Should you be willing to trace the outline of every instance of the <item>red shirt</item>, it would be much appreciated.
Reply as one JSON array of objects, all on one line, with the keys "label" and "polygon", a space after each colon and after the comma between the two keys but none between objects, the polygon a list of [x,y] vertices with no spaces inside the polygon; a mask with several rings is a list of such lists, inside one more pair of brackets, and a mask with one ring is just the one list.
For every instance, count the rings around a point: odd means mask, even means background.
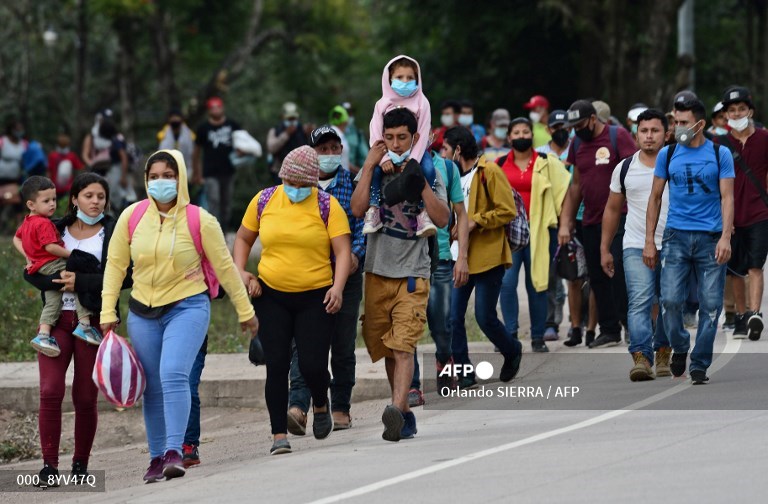
[{"label": "red shirt", "polygon": [[[734,182],[734,227],[746,227],[762,221],[768,220],[768,207],[763,201],[758,190],[741,167],[741,163],[734,160],[734,167],[736,176]],[[742,156],[744,163],[748,166],[763,189],[766,189],[766,179],[768,175],[768,131],[761,129],[756,129],[754,133],[748,137],[745,144],[738,140],[730,132],[727,136],[731,148]],[[714,141],[720,140],[716,136]]]},{"label": "red shirt", "polygon": [[443,126],[439,128],[436,128],[432,131],[434,140],[429,149],[434,150],[439,152],[444,142],[444,137],[446,132],[448,128]]},{"label": "red shirt", "polygon": [[[56,188],[57,196],[65,195],[69,193],[73,180],[77,174],[84,166],[82,162],[74,152],[70,151],[65,154],[53,150],[48,157],[48,164],[49,178],[54,181]],[[67,178],[64,173],[60,173],[59,166],[65,160],[71,162],[72,170]]]},{"label": "red shirt", "polygon": [[64,244],[54,224],[49,218],[39,215],[28,215],[17,231],[15,236],[21,239],[23,249],[31,264],[27,269],[28,274],[34,274],[44,265],[59,258],[59,257],[49,253],[44,248],[46,245],[54,243],[64,247]]},{"label": "red shirt", "polygon": [[521,170],[514,162],[514,150],[509,153],[501,167],[513,189],[515,189],[522,197],[527,214],[530,216],[530,209],[533,167],[539,154],[534,150],[525,170]]},{"label": "red shirt", "polygon": [[629,132],[621,126],[617,127],[616,145],[619,152],[615,153],[611,144],[608,125],[604,126],[603,132],[595,137],[590,142],[579,141],[578,152],[571,148],[568,155],[567,163],[575,165],[578,170],[584,206],[583,225],[596,225],[601,223],[604,210],[610,194],[610,187],[611,178],[614,168],[620,161],[634,154],[637,150],[636,144]]}]

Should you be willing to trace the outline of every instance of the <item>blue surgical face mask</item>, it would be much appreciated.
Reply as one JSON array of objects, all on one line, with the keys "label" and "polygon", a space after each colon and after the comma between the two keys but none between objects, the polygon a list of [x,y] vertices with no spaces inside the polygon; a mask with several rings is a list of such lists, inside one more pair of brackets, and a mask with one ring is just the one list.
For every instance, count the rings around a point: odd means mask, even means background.
[{"label": "blue surgical face mask", "polygon": [[728,132],[728,130],[724,128],[720,127],[716,127],[714,131],[714,134],[717,135],[726,135]]},{"label": "blue surgical face mask", "polygon": [[285,184],[283,184],[284,191],[286,195],[292,203],[299,203],[303,201],[308,198],[311,194],[311,187],[296,187]]},{"label": "blue surgical face mask", "polygon": [[327,173],[332,173],[337,170],[341,163],[341,155],[319,155],[319,167],[322,172]]},{"label": "blue surgical face mask", "polygon": [[298,119],[293,119],[295,120],[284,120],[284,125],[286,128],[291,127],[297,127],[299,122]]},{"label": "blue surgical face mask", "polygon": [[637,135],[638,129],[638,125],[636,124],[632,124],[631,127],[631,131],[633,135]]},{"label": "blue surgical face mask", "polygon": [[494,136],[499,139],[502,140],[506,139],[507,135],[508,128],[506,127],[497,127],[495,128],[494,129]]},{"label": "blue surgical face mask", "polygon": [[105,217],[103,212],[98,215],[94,217],[89,216],[83,212],[78,207],[76,215],[78,219],[85,223],[87,225],[94,225],[101,221]]},{"label": "blue surgical face mask", "polygon": [[402,97],[409,97],[416,93],[418,89],[418,83],[414,80],[409,81],[405,82],[396,79],[392,81],[391,86],[393,90],[397,94]]},{"label": "blue surgical face mask", "polygon": [[178,195],[177,180],[171,179],[156,179],[148,182],[148,186],[147,191],[148,195],[160,203],[164,204],[169,203],[175,199]]},{"label": "blue surgical face mask", "polygon": [[395,166],[399,166],[405,162],[408,158],[410,156],[413,145],[413,137],[412,140],[411,145],[408,150],[403,153],[398,155],[398,154],[388,149],[388,155],[390,159]]}]

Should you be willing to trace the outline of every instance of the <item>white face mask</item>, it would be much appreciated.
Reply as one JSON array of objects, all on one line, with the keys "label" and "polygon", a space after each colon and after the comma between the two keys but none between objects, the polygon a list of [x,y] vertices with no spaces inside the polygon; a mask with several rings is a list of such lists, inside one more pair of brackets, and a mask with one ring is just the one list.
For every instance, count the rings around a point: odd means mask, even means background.
[{"label": "white face mask", "polygon": [[542,116],[541,114],[537,112],[532,111],[528,114],[530,119],[534,124],[539,122]]},{"label": "white face mask", "polygon": [[441,122],[444,127],[449,128],[453,126],[454,126],[454,118],[453,114],[443,114],[441,117]]},{"label": "white face mask", "polygon": [[471,114],[461,114],[459,117],[459,123],[463,126],[468,127],[466,126],[471,126],[473,122],[473,115]]},{"label": "white face mask", "polygon": [[738,132],[744,131],[749,125],[749,116],[745,116],[737,120],[729,119],[728,122],[728,126],[732,129]]}]

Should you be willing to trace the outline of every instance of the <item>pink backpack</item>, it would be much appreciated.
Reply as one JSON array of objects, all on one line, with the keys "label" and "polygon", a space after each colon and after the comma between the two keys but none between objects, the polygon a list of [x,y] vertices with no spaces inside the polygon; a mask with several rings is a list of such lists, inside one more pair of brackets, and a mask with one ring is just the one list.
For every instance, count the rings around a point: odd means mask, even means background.
[{"label": "pink backpack", "polygon": [[[201,267],[204,277],[211,299],[217,298],[219,294],[220,284],[216,276],[213,268],[206,256],[202,245],[201,226],[200,215],[202,211],[200,207],[191,204],[187,204],[186,209],[187,223],[196,249],[201,258]],[[148,198],[138,203],[130,217],[128,222],[129,242],[131,241],[135,230],[139,222],[149,208],[150,202]]]},{"label": "pink backpack", "polygon": [[105,336],[98,348],[96,359],[92,374],[93,381],[109,402],[121,407],[131,407],[137,402],[145,390],[146,382],[145,374],[142,366],[134,351],[127,341],[111,330]]}]

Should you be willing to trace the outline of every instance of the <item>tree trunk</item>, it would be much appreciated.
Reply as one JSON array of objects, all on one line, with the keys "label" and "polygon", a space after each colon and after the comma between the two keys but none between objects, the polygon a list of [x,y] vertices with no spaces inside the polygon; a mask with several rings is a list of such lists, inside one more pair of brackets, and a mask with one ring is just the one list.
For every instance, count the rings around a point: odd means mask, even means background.
[{"label": "tree trunk", "polygon": [[137,65],[134,42],[135,33],[133,20],[129,18],[118,18],[115,23],[119,43],[118,56],[118,84],[121,115],[120,128],[123,134],[132,142],[135,138],[135,96],[133,84],[134,69]]},{"label": "tree trunk", "polygon": [[653,0],[649,6],[650,17],[647,22],[648,30],[643,38],[646,42],[641,49],[641,54],[637,76],[639,83],[639,89],[642,94],[642,100],[651,106],[663,104],[665,88],[662,84],[665,78],[662,74],[662,66],[667,56],[669,43],[673,33],[673,27],[676,20],[677,12],[684,0]]},{"label": "tree trunk", "polygon": [[161,94],[164,98],[166,103],[166,110],[175,107],[180,107],[181,101],[179,92],[175,78],[175,62],[176,54],[173,50],[169,36],[171,32],[169,28],[172,24],[169,13],[158,7],[151,21],[152,29],[153,33],[151,38],[154,49],[155,57],[155,62],[157,67],[161,89]]},{"label": "tree trunk", "polygon": [[75,92],[72,115],[73,121],[71,134],[73,139],[81,139],[86,128],[87,120],[85,116],[84,103],[84,92],[86,79],[88,38],[88,17],[87,0],[77,0],[76,54],[75,83]]}]

